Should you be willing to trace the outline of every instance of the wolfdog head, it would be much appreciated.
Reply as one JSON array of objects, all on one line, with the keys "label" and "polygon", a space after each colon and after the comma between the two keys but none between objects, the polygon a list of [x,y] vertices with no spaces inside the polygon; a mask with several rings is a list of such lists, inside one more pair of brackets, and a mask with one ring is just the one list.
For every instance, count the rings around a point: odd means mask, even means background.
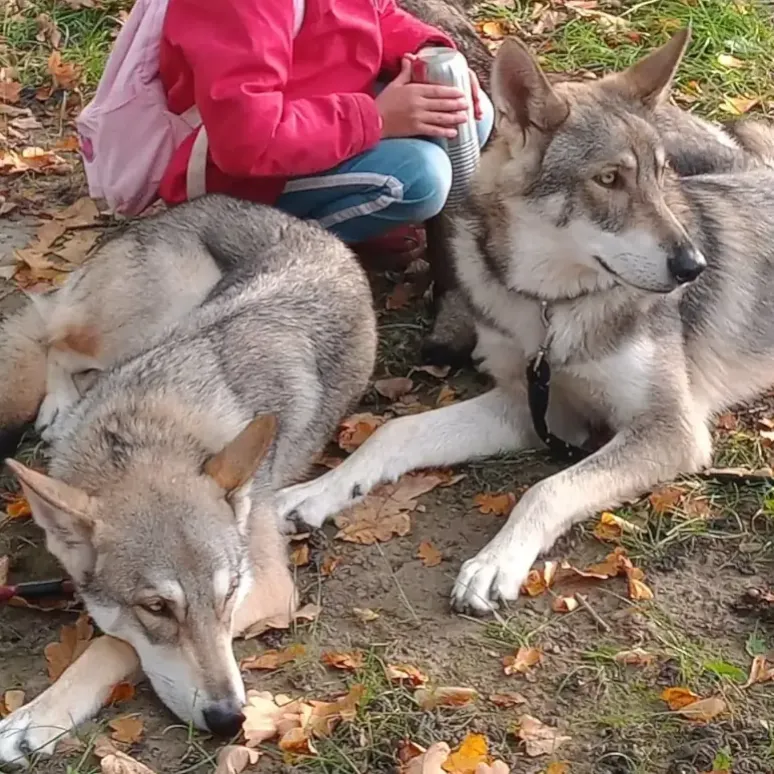
[{"label": "wolfdog head", "polygon": [[[252,478],[271,443],[275,425],[273,417],[258,417],[221,451],[200,466],[190,462],[190,455],[168,454],[123,446],[119,430],[111,448],[121,457],[122,476],[106,477],[107,483],[99,490],[88,492],[29,469],[14,460],[6,461],[21,482],[36,522],[45,530],[48,549],[57,557],[74,580],[91,616],[104,632],[129,642],[136,650],[144,670],[161,699],[182,720],[229,736],[239,730],[245,696],[243,684],[232,650],[235,616],[253,586],[253,563],[263,550],[271,556],[280,539],[275,524],[256,525],[254,505],[250,501]],[[256,538],[275,544],[256,548]]]},{"label": "wolfdog head", "polygon": [[[507,269],[511,285],[545,297],[572,296],[622,283],[648,292],[665,293],[698,277],[707,263],[689,235],[689,211],[676,175],[670,168],[654,122],[657,109],[666,101],[672,80],[689,40],[689,30],[682,30],[666,44],[625,71],[594,81],[562,81],[552,85],[528,50],[517,40],[509,40],[500,48],[493,67],[492,90],[497,113],[498,138],[489,154],[485,154],[477,183],[477,191],[500,205],[513,257]],[[530,257],[520,261],[519,251]]]}]

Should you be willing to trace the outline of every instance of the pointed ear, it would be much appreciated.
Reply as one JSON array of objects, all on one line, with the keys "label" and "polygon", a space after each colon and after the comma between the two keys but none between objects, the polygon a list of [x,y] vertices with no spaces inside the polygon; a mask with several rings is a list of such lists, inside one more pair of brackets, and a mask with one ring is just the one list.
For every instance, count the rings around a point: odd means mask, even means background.
[{"label": "pointed ear", "polygon": [[569,107],[565,100],[555,93],[537,61],[523,43],[514,38],[509,38],[502,45],[497,53],[493,67],[491,81],[494,104],[511,124],[525,130],[531,125],[545,132],[552,132],[563,123],[569,114]]},{"label": "pointed ear", "polygon": [[252,420],[232,441],[217,454],[207,460],[204,466],[204,472],[213,478],[225,492],[231,493],[238,489],[252,477],[265,456],[276,434],[277,424],[276,418],[271,415],[261,415]]},{"label": "pointed ear", "polygon": [[95,510],[93,499],[83,491],[31,469],[12,459],[5,459],[6,464],[19,481],[30,506],[34,520],[45,531],[48,550],[56,557],[76,583],[80,583],[94,567],[95,553],[92,542],[92,535],[95,522],[93,515]]},{"label": "pointed ear", "polygon": [[621,73],[612,76],[611,81],[629,97],[641,101],[646,107],[655,108],[667,100],[672,85],[673,79],[691,39],[691,28],[687,27],[677,32],[669,41]]}]

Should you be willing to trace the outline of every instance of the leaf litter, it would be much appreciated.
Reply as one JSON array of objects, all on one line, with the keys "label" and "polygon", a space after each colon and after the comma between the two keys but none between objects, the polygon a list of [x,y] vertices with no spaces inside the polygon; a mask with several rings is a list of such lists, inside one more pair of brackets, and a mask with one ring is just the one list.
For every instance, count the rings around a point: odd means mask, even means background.
[{"label": "leaf litter", "polygon": [[74,625],[64,625],[60,631],[60,641],[46,645],[44,652],[47,663],[49,678],[54,683],[70,665],[87,649],[94,634],[94,630],[86,614],[82,614]]}]

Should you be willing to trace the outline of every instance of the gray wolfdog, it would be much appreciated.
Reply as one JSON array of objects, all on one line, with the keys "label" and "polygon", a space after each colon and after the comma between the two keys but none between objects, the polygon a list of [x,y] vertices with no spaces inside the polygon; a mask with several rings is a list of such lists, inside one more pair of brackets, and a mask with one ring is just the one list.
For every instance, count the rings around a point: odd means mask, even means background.
[{"label": "gray wolfdog", "polygon": [[[759,393],[774,382],[774,174],[764,162],[736,172],[680,178],[670,167],[653,115],[664,102],[690,36],[687,29],[627,70],[596,81],[550,84],[527,49],[514,39],[504,43],[495,60],[492,84],[499,136],[484,154],[469,200],[454,218],[454,262],[460,285],[477,324],[477,355],[497,384],[490,392],[465,402],[386,423],[340,466],[313,481],[289,488],[280,494],[281,515],[315,527],[378,484],[416,468],[452,465],[474,458],[564,441],[578,462],[527,490],[498,534],[475,556],[463,564],[451,595],[455,608],[485,612],[517,596],[531,566],[571,525],[679,475],[698,471],[710,463],[712,415]],[[595,450],[581,449],[600,431],[610,440]],[[765,145],[766,126],[750,124],[747,130]],[[540,409],[550,377],[548,415]]]},{"label": "gray wolfdog", "polygon": [[[375,360],[376,328],[368,280],[350,250],[326,231],[269,208],[211,195],[134,225],[104,247],[72,282],[42,303],[47,312],[40,329],[36,309],[24,310],[8,324],[15,332],[16,368],[38,380],[27,386],[38,402],[45,391],[46,359],[54,360],[49,435],[53,444],[48,476],[8,460],[30,503],[34,519],[45,530],[47,546],[73,578],[91,616],[107,636],[95,641],[52,687],[0,723],[0,762],[23,761],[32,750],[50,752],[57,737],[97,711],[114,685],[140,665],[164,703],[184,721],[227,735],[239,730],[245,690],[230,641],[259,618],[292,612],[296,597],[273,501],[276,491],[302,476],[348,409],[365,391]],[[7,413],[17,422],[30,412],[27,404]]]}]

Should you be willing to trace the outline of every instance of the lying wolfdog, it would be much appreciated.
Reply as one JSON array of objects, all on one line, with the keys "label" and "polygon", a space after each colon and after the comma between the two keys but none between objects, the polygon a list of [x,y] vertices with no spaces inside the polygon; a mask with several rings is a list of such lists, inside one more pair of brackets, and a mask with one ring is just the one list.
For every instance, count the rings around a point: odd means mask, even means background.
[{"label": "lying wolfdog", "polygon": [[[55,377],[49,435],[53,443],[48,477],[10,460],[51,550],[74,580],[91,616],[105,633],[47,691],[0,723],[0,762],[23,761],[32,750],[50,752],[57,737],[99,709],[113,686],[140,665],[165,704],[183,720],[218,733],[233,734],[239,729],[245,689],[231,647],[232,638],[259,618],[292,611],[296,599],[272,498],[278,489],[301,477],[347,410],[366,388],[375,359],[376,331],[368,281],[352,253],[328,232],[265,207],[211,195],[134,225],[95,256],[74,281],[45,302],[45,326],[27,329],[28,347],[21,347],[23,322],[35,319],[35,311],[24,311],[8,324],[16,331],[17,365],[53,354]],[[28,390],[43,395],[45,371],[38,362],[37,377]]]},{"label": "lying wolfdog", "polygon": [[[714,413],[755,396],[774,381],[774,172],[764,163],[735,172],[679,178],[669,166],[653,117],[665,100],[690,35],[685,31],[626,71],[597,81],[550,84],[527,49],[514,39],[503,44],[495,60],[492,85],[499,135],[483,157],[470,199],[455,218],[454,255],[456,273],[478,326],[477,355],[497,382],[493,391],[462,403],[388,422],[343,464],[318,479],[290,488],[280,495],[280,513],[315,527],[381,482],[413,469],[455,464],[474,458],[547,444],[576,464],[532,487],[515,506],[505,526],[483,550],[463,564],[452,593],[454,606],[484,612],[516,597],[531,566],[573,524],[682,473],[698,472],[712,460],[711,423]],[[599,430],[610,440],[595,451],[586,446]],[[759,135],[765,152],[766,126],[749,124],[749,136]]]}]

